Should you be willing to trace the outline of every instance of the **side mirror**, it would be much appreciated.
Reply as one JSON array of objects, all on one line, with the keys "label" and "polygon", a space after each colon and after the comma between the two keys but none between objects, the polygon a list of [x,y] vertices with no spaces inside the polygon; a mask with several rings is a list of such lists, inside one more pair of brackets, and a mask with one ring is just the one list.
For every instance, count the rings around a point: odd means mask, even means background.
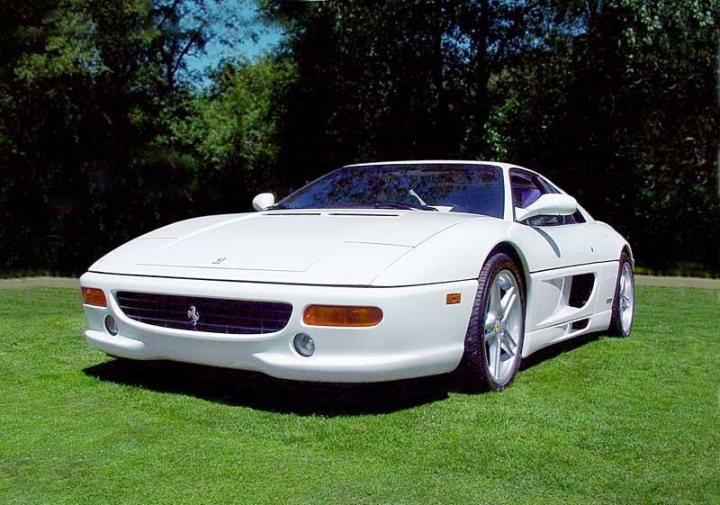
[{"label": "side mirror", "polygon": [[523,221],[529,218],[537,216],[546,215],[553,216],[570,215],[577,211],[578,205],[576,199],[566,194],[543,194],[534,202],[525,209],[515,208],[516,221]]},{"label": "side mirror", "polygon": [[254,197],[252,204],[253,208],[257,211],[263,211],[275,204],[275,196],[271,193],[261,193]]}]

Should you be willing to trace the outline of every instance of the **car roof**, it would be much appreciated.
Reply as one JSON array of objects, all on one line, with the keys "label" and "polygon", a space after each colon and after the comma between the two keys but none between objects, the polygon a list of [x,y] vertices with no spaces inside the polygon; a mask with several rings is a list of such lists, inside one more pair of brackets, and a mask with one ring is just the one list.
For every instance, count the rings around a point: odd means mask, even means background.
[{"label": "car roof", "polygon": [[343,165],[343,167],[360,167],[382,165],[400,165],[423,164],[466,164],[487,165],[496,166],[505,170],[516,169],[520,169],[539,176],[544,179],[549,181],[545,176],[540,173],[517,164],[488,160],[459,160],[437,159],[430,159],[426,160],[406,160],[384,161]]},{"label": "car roof", "polygon": [[492,165],[504,168],[516,167],[517,165],[496,161],[464,160],[431,159],[430,159],[428,160],[405,160],[385,161],[381,161],[366,163],[360,163],[344,165],[347,167],[358,167],[380,165],[391,165],[424,164],[467,164],[488,165]]}]

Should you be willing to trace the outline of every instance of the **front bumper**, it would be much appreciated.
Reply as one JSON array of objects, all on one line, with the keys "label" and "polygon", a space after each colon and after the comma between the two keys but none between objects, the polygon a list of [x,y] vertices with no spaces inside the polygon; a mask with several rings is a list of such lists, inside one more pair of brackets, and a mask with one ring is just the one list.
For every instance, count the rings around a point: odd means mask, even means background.
[{"label": "front bumper", "polygon": [[[161,359],[256,371],[280,378],[299,380],[335,382],[367,382],[392,380],[446,373],[456,368],[463,354],[464,340],[478,281],[472,280],[430,285],[387,288],[338,287],[195,280],[87,273],[80,278],[81,286],[104,289],[108,303],[107,308],[84,305],[88,326],[85,336],[89,343],[107,354],[131,359],[150,360]],[[278,332],[254,335],[230,335],[188,330],[171,329],[140,323],[125,316],[119,308],[114,296],[117,291],[129,291],[236,299],[289,302],[294,307],[287,327]],[[301,317],[305,307],[311,304],[379,306],[385,316],[378,326],[367,328],[316,327],[305,325]],[[311,357],[303,357],[294,350],[292,340],[298,332],[308,333],[313,339],[317,349]],[[104,317],[111,313],[117,321],[119,333],[112,337],[104,328]],[[460,304],[445,305],[447,293],[461,293]]]}]

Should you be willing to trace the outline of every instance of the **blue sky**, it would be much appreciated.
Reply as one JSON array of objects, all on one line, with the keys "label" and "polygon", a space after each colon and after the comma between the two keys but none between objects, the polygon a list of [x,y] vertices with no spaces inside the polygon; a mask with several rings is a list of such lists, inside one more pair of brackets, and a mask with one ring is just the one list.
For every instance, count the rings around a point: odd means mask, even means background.
[{"label": "blue sky", "polygon": [[[194,72],[216,67],[221,60],[230,58],[243,57],[251,59],[268,52],[277,46],[283,35],[283,31],[280,27],[267,25],[258,17],[254,1],[249,0],[226,1],[222,6],[222,11],[213,12],[214,21],[209,25],[209,31],[216,34],[206,46],[204,54],[188,55],[186,61],[189,70]],[[222,19],[232,17],[241,28],[230,31],[223,25]],[[255,34],[255,40],[249,36],[249,31]]]}]

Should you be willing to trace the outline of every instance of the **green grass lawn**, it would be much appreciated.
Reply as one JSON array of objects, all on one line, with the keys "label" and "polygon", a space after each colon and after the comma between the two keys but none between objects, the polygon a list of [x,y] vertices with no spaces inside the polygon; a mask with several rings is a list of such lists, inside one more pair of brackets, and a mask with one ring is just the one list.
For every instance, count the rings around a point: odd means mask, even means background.
[{"label": "green grass lawn", "polygon": [[640,287],[635,331],[629,339],[596,338],[550,350],[527,362],[516,381],[506,392],[475,395],[458,392],[446,378],[367,386],[326,386],[278,381],[253,374],[168,363],[119,363],[89,348],[81,337],[84,321],[77,291],[41,288],[0,291],[0,503],[34,504],[335,503],[369,504],[592,503],[720,504],[720,291]]}]

